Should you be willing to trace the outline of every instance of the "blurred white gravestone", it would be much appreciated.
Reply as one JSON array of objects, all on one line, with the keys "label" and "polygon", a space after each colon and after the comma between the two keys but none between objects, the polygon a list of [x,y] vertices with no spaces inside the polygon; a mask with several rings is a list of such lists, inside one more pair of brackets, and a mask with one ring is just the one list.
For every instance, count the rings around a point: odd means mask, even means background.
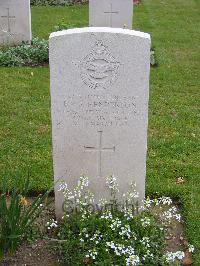
[{"label": "blurred white gravestone", "polygon": [[[119,199],[130,187],[130,183],[135,180],[140,197],[140,201],[144,197],[145,189],[148,112],[149,78],[150,60],[150,34],[129,30],[109,28],[83,28],[51,33],[50,38],[50,61],[51,95],[52,127],[54,171],[54,180],[63,180],[68,183],[69,189],[74,188],[79,177],[83,174],[87,175],[91,181],[91,188],[97,201],[103,197],[108,198],[109,191],[106,187],[105,177],[114,174],[117,178],[119,186]],[[58,183],[55,188],[56,212],[59,218],[62,214],[63,195],[58,191]]]},{"label": "blurred white gravestone", "polygon": [[133,0],[89,0],[89,25],[92,27],[108,27],[121,28],[125,28],[132,29],[133,9]]},{"label": "blurred white gravestone", "polygon": [[19,44],[23,41],[27,41],[30,42],[31,40],[31,21],[30,4],[30,0],[0,0],[0,45],[6,45]]}]

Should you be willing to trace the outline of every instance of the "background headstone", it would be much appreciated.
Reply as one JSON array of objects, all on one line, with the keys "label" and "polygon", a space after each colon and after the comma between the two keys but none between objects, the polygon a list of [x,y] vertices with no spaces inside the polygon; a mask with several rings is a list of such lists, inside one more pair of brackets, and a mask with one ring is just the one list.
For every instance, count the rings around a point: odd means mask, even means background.
[{"label": "background headstone", "polygon": [[133,0],[90,0],[89,3],[89,25],[92,27],[106,27],[121,28],[125,28],[132,29],[133,9]]},{"label": "background headstone", "polygon": [[[106,28],[84,28],[58,32],[50,34],[50,60],[52,125],[54,173],[55,182],[59,179],[67,182],[70,189],[75,186],[79,177],[83,174],[87,175],[91,181],[91,188],[97,200],[108,195],[104,177],[114,174],[117,178],[120,189],[119,197],[130,188],[130,182],[135,181],[141,198],[144,198],[145,188],[146,162],[147,140],[148,108],[150,53],[150,34],[129,30]],[[55,189],[56,205],[56,211],[59,218],[62,214],[62,194],[57,191],[58,184]]]},{"label": "background headstone", "polygon": [[30,4],[30,0],[0,0],[0,45],[7,45],[18,44],[22,42],[23,41],[30,41],[31,39],[31,21]]}]

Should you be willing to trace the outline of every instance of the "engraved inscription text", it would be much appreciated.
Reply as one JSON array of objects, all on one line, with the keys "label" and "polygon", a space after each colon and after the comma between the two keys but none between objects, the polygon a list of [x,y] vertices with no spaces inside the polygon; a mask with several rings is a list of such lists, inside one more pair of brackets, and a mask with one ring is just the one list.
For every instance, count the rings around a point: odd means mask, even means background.
[{"label": "engraved inscription text", "polygon": [[75,95],[75,94],[68,97],[64,102],[64,116],[67,120],[71,121],[71,125],[76,126],[82,125],[94,127],[100,126],[104,127],[117,126],[124,126],[128,125],[129,121],[134,118],[137,114],[136,101],[134,96],[126,97],[128,96],[108,95],[98,95],[94,94],[88,95],[82,96],[84,95]]}]

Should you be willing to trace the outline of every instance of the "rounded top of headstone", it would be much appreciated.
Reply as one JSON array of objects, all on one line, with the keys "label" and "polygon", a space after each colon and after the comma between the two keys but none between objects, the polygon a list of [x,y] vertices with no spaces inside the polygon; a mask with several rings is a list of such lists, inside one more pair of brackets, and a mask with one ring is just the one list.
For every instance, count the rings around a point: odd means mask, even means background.
[{"label": "rounded top of headstone", "polygon": [[101,27],[85,27],[83,28],[76,28],[65,30],[60,31],[51,33],[49,38],[51,39],[55,37],[59,37],[67,35],[77,34],[86,33],[108,33],[121,34],[133,36],[142,38],[147,39],[150,41],[151,41],[151,39],[150,34],[138,31],[126,29],[119,28]]}]

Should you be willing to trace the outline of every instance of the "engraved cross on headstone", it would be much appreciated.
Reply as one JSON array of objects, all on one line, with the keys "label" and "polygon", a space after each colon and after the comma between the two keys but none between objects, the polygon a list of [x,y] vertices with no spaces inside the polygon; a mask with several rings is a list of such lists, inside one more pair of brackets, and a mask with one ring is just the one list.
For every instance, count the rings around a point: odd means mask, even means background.
[{"label": "engraved cross on headstone", "polygon": [[111,2],[110,7],[110,11],[105,11],[104,14],[110,14],[110,27],[112,27],[112,26],[113,22],[112,24],[113,14],[119,14],[119,12],[117,11],[113,11],[113,7]]},{"label": "engraved cross on headstone", "polygon": [[7,15],[5,16],[0,16],[3,18],[7,18],[7,22],[8,26],[7,32],[9,32],[10,34],[11,30],[10,21],[11,18],[15,18],[15,16],[10,16],[10,9],[9,8],[5,8],[7,9]]},{"label": "engraved cross on headstone", "polygon": [[102,145],[102,141],[103,131],[98,131],[98,138],[99,136],[98,142],[98,146],[97,148],[95,147],[84,146],[85,151],[91,152],[95,151],[93,152],[98,152],[98,176],[101,177],[102,177],[102,152],[110,151],[111,152],[115,152],[115,146],[114,146],[110,148],[103,148]]}]

